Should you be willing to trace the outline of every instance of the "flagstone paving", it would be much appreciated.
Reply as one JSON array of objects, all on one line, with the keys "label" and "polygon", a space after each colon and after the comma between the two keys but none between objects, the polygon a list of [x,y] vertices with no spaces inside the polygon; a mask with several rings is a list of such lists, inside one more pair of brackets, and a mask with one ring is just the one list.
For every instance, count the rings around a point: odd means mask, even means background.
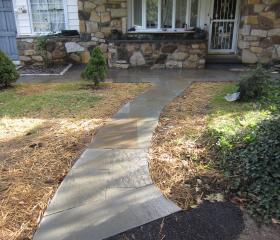
[{"label": "flagstone paving", "polygon": [[34,236],[34,240],[76,240],[80,239],[87,240],[96,240],[103,239],[166,216],[181,210],[178,206],[164,197],[153,184],[149,174],[148,163],[149,158],[148,151],[153,132],[158,122],[159,116],[164,106],[179,94],[194,81],[224,81],[237,79],[237,73],[225,71],[201,71],[119,71],[110,73],[115,81],[124,82],[150,82],[154,85],[150,90],[138,97],[133,101],[122,107],[109,123],[98,131],[92,142],[78,160],[64,180],[50,203]]}]

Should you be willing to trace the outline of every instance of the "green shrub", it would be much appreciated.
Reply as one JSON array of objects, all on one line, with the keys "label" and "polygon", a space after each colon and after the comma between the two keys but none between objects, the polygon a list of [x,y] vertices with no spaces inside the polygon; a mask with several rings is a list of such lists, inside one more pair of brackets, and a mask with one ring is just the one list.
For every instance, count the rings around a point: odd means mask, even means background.
[{"label": "green shrub", "polygon": [[253,100],[258,98],[264,95],[268,81],[269,81],[270,77],[267,73],[265,69],[260,65],[259,64],[256,68],[243,77],[241,79],[239,83],[240,100],[243,101]]},{"label": "green shrub", "polygon": [[8,57],[1,51],[0,52],[0,87],[6,87],[10,85],[18,79],[19,75],[17,72],[16,67]]},{"label": "green shrub", "polygon": [[246,207],[253,216],[266,222],[270,222],[272,218],[280,220],[280,117],[276,115],[272,119],[264,121],[256,128],[254,140],[244,144],[240,147],[233,149],[226,154],[224,161],[227,172],[232,180],[231,183],[230,190],[241,197],[246,199]]},{"label": "green shrub", "polygon": [[48,57],[47,47],[47,43],[48,37],[46,36],[41,36],[37,38],[35,42],[36,46],[36,49],[40,55],[43,59],[44,66],[46,67],[50,67],[52,64],[51,60]]},{"label": "green shrub", "polygon": [[89,61],[87,65],[82,73],[82,77],[86,79],[94,82],[95,86],[99,85],[99,83],[105,79],[107,72],[107,67],[106,60],[100,48],[96,47],[91,53],[91,55]]}]

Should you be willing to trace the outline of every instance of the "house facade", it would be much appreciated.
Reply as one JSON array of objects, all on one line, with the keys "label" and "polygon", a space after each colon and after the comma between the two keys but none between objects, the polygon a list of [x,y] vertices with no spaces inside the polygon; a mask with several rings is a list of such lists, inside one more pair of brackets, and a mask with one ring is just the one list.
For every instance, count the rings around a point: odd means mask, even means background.
[{"label": "house facade", "polygon": [[[42,59],[36,50],[35,42],[36,36],[44,34],[54,34],[49,37],[47,49],[49,58],[55,61],[70,61],[87,63],[91,49],[98,45],[107,57],[109,66],[123,68],[138,66],[145,66],[153,68],[204,68],[207,55],[218,56],[234,56],[244,63],[253,64],[259,62],[267,64],[280,60],[280,0],[0,0],[0,12],[3,23],[0,29],[0,48],[10,54],[11,58],[20,60],[22,64],[40,64]],[[75,30],[79,31],[79,36],[56,36],[62,30]],[[17,30],[17,35],[11,33]],[[14,19],[10,17],[13,12]]]}]

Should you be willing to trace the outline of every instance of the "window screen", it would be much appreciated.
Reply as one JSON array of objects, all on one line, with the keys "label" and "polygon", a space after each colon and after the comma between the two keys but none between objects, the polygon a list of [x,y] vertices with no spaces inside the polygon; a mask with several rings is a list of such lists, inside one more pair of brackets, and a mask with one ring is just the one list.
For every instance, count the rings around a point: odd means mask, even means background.
[{"label": "window screen", "polygon": [[33,28],[34,32],[58,32],[64,29],[65,29],[65,20],[64,15],[63,0],[30,0],[31,12],[32,12]]}]

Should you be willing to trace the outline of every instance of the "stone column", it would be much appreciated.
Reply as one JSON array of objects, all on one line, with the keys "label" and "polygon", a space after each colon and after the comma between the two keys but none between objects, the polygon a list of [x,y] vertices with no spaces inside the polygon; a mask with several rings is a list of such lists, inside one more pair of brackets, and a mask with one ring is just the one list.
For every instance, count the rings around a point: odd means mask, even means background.
[{"label": "stone column", "polygon": [[243,63],[249,63],[253,64],[259,62],[264,64],[271,63],[275,61],[280,59],[280,0],[247,0],[242,3],[241,8],[241,22],[238,41],[238,47],[240,51],[241,58]]}]

